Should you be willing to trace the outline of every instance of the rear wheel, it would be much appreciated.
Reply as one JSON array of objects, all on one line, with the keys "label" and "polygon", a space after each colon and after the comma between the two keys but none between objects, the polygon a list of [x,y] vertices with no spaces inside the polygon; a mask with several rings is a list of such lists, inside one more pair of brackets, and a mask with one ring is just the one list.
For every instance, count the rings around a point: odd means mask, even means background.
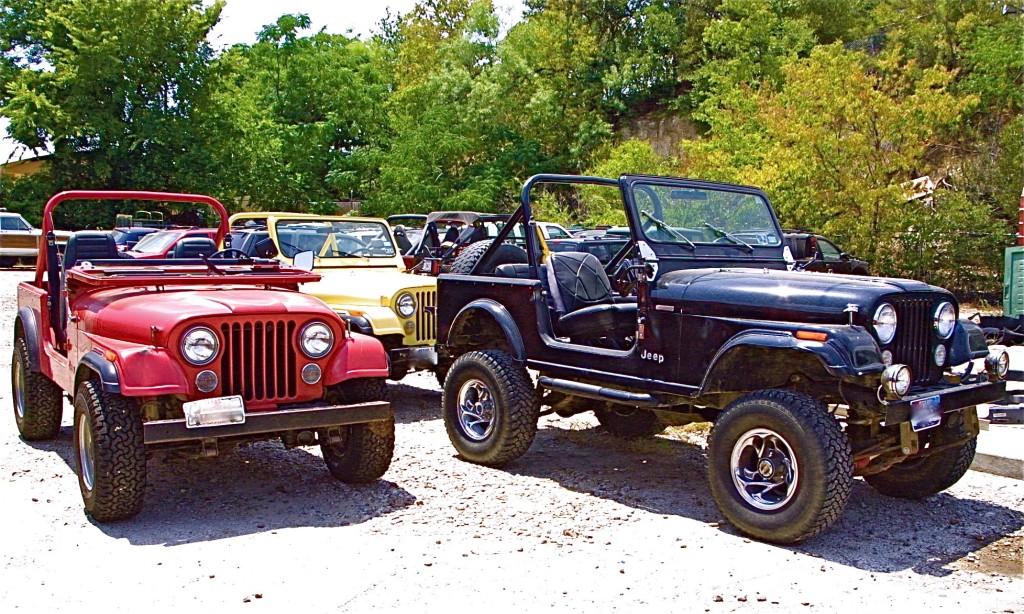
[{"label": "rear wheel", "polygon": [[499,350],[469,352],[459,357],[452,365],[444,381],[442,403],[444,421],[450,440],[464,460],[490,466],[500,466],[518,458],[528,450],[535,437],[539,415],[539,405],[533,383],[526,369],[507,353]]},{"label": "rear wheel", "polygon": [[[386,420],[346,426],[342,428],[342,441],[335,443],[321,444],[321,453],[330,472],[335,478],[347,483],[368,483],[379,479],[388,469],[392,460],[395,441],[395,425],[393,415]],[[384,380],[377,378],[365,378],[346,381],[333,389],[343,403],[357,403],[388,400],[388,390]]]},{"label": "rear wheel", "polygon": [[620,437],[633,439],[640,438],[649,438],[659,434],[664,431],[665,426],[652,411],[644,409],[612,404],[608,404],[606,407],[595,410],[595,414],[602,427],[611,434]]},{"label": "rear wheel", "polygon": [[146,478],[146,457],[141,416],[134,399],[104,392],[96,381],[86,381],[79,386],[75,400],[74,435],[74,453],[80,488],[87,513],[97,521],[104,522],[127,519],[137,515],[142,510]]},{"label": "rear wheel", "polygon": [[852,485],[853,468],[851,448],[838,423],[821,402],[804,394],[780,390],[767,390],[749,394],[731,403],[719,417],[711,433],[708,450],[708,475],[712,496],[723,515],[742,532],[762,540],[779,543],[796,543],[821,533],[838,518],[849,496]]},{"label": "rear wheel", "polygon": [[[920,499],[942,491],[959,481],[971,466],[976,452],[977,440],[966,427],[961,412],[955,412],[947,415],[945,422],[933,435],[927,446],[936,447],[964,439],[971,438],[961,444],[924,457],[909,459],[893,466],[882,472],[864,476],[866,481],[881,494],[897,498],[912,499]],[[921,452],[928,452],[927,447]]]},{"label": "rear wheel", "polygon": [[20,336],[15,339],[12,366],[12,385],[14,410],[16,425],[22,437],[29,441],[53,439],[60,431],[63,407],[62,389],[41,373],[31,370],[27,343],[24,337]]}]

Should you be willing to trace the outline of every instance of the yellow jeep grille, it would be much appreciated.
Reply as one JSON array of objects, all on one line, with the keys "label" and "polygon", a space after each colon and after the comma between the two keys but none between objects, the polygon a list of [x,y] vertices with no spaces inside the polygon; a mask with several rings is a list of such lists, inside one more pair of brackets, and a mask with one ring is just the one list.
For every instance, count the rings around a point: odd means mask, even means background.
[{"label": "yellow jeep grille", "polygon": [[436,338],[437,317],[436,314],[437,294],[436,290],[423,290],[421,291],[416,291],[414,295],[417,306],[415,321],[416,326],[415,337],[416,342],[428,342],[432,343]]}]

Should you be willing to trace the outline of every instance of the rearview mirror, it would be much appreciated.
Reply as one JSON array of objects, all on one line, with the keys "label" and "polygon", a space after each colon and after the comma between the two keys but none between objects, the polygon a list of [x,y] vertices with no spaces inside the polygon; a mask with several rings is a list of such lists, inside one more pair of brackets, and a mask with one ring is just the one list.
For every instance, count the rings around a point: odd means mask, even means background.
[{"label": "rearview mirror", "polygon": [[293,259],[293,266],[300,269],[308,271],[313,271],[314,255],[312,251],[304,251],[297,253]]}]

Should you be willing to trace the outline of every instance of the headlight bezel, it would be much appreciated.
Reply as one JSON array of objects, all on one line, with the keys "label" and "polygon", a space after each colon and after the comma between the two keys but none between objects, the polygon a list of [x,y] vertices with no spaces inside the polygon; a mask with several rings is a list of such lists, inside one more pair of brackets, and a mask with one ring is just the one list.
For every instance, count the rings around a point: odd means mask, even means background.
[{"label": "headlight bezel", "polygon": [[[182,336],[179,346],[182,357],[190,364],[194,366],[204,366],[213,362],[220,353],[221,345],[219,337],[213,329],[209,327],[200,325],[188,329]],[[206,334],[213,349],[206,358],[194,356],[196,345],[195,335]]]},{"label": "headlight bezel", "polygon": [[[333,350],[335,343],[335,335],[334,331],[328,323],[319,320],[315,320],[306,324],[300,331],[298,337],[298,344],[304,355],[311,359],[319,359],[325,357]],[[325,332],[327,341],[326,345],[322,351],[311,350],[306,344],[310,341],[315,341],[318,339],[323,339],[324,335],[319,335],[316,337],[310,337],[310,332],[314,333]]]},{"label": "headlight bezel", "polygon": [[410,292],[404,292],[399,295],[395,301],[395,310],[402,318],[410,318],[415,315],[417,306],[415,298]]},{"label": "headlight bezel", "polygon": [[[895,338],[898,325],[898,317],[894,306],[889,303],[883,303],[876,308],[872,320],[872,324],[879,341],[883,345],[889,345]],[[881,321],[882,316],[887,318],[891,311],[891,323]]]},{"label": "headlight bezel", "polygon": [[[933,314],[933,327],[937,335],[944,340],[951,338],[954,332],[957,318],[956,309],[950,301],[942,301],[936,308]],[[948,312],[947,319],[943,320],[943,312]],[[944,327],[949,329],[944,332]]]}]

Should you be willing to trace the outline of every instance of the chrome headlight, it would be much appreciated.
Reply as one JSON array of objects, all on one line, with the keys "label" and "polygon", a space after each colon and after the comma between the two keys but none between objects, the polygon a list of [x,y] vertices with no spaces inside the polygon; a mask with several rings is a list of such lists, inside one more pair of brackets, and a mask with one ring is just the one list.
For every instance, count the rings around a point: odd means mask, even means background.
[{"label": "chrome headlight", "polygon": [[413,316],[416,310],[416,305],[414,297],[408,293],[404,293],[399,296],[396,302],[396,307],[399,314],[403,317],[408,318]]},{"label": "chrome headlight", "polygon": [[881,384],[887,398],[894,399],[899,399],[906,395],[909,391],[912,381],[912,374],[909,366],[896,364],[888,367],[883,371],[881,378]]},{"label": "chrome headlight", "polygon": [[191,364],[199,366],[208,364],[216,358],[219,350],[219,339],[212,329],[204,327],[195,327],[186,332],[181,341],[181,351],[186,360]]},{"label": "chrome headlight", "polygon": [[953,334],[956,321],[956,311],[953,305],[949,302],[943,302],[936,308],[933,319],[934,328],[939,337],[943,339],[947,339]]},{"label": "chrome headlight", "polygon": [[304,354],[311,358],[320,358],[328,354],[333,347],[334,341],[333,333],[330,327],[326,324],[322,322],[313,322],[308,324],[301,330],[299,338],[301,348]]},{"label": "chrome headlight", "polygon": [[1009,354],[1004,350],[997,348],[992,348],[985,360],[985,368],[991,378],[1001,380],[1007,376],[1009,369]]},{"label": "chrome headlight", "polygon": [[896,312],[892,305],[884,303],[877,308],[872,323],[880,342],[884,345],[892,342],[896,334],[897,318]]}]

